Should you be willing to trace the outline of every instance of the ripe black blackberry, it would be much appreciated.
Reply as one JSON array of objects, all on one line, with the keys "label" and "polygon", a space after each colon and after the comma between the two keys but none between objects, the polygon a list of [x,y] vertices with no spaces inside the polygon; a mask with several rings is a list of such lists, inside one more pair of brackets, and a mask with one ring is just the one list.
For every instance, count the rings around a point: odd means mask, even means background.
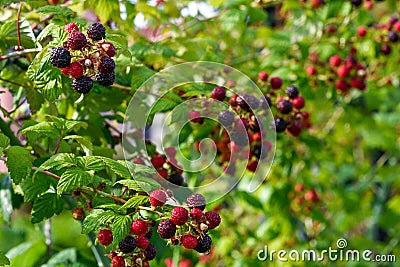
[{"label": "ripe black blackberry", "polygon": [[150,230],[145,234],[145,237],[149,240],[150,240],[153,234],[153,228],[148,229]]},{"label": "ripe black blackberry", "polygon": [[388,33],[388,39],[390,42],[394,42],[394,43],[398,41],[399,40],[399,36],[397,32],[393,31],[392,31]]},{"label": "ripe black blackberry", "polygon": [[111,72],[113,73],[97,73],[95,76],[95,80],[101,85],[106,86],[110,86],[114,83],[115,79],[115,72]]},{"label": "ripe black blackberry", "polygon": [[210,236],[206,234],[202,234],[204,235],[198,237],[197,242],[198,240],[197,245],[194,249],[198,252],[200,253],[204,253],[208,252],[211,248],[212,244],[212,240]]},{"label": "ripe black blackberry", "polygon": [[223,110],[225,111],[220,112],[218,116],[218,120],[220,124],[226,127],[231,126],[234,121],[234,115],[231,111],[227,110]]},{"label": "ripe black blackberry", "polygon": [[156,256],[157,251],[155,246],[153,244],[149,244],[146,250],[145,251],[145,256],[147,260],[153,260]]},{"label": "ripe black blackberry", "polygon": [[239,95],[236,100],[238,105],[244,110],[249,111],[249,110],[258,108],[259,104],[259,100],[255,97],[251,95],[245,94],[241,94],[243,95]]},{"label": "ripe black blackberry", "polygon": [[75,50],[80,50],[86,46],[87,42],[86,36],[82,33],[77,31],[74,31],[70,33],[67,40],[68,46],[70,49]]},{"label": "ripe black blackberry", "polygon": [[253,149],[253,151],[252,151],[254,156],[258,159],[264,159],[266,157],[268,152],[265,146],[260,145],[256,145]]},{"label": "ripe black blackberry", "polygon": [[288,97],[292,99],[298,96],[299,94],[299,90],[296,86],[292,85],[291,85],[286,88],[286,93]]},{"label": "ripe black blackberry", "polygon": [[72,87],[77,93],[86,94],[90,92],[93,86],[93,82],[91,78],[86,76],[82,76],[82,77],[74,79],[72,83]]},{"label": "ripe black blackberry", "polygon": [[69,52],[69,51],[62,47],[58,47],[54,49],[53,49],[50,57],[50,61],[52,65],[58,68],[65,68],[69,66],[71,61],[71,56]]},{"label": "ripe black blackberry", "polygon": [[263,109],[266,109],[270,107],[272,103],[271,100],[271,98],[269,96],[265,95],[266,96],[262,96],[259,101],[259,107]]},{"label": "ripe black blackberry", "polygon": [[280,117],[276,118],[275,117],[274,121],[271,126],[273,127],[271,128],[275,128],[275,131],[279,133],[285,131],[287,126],[287,125],[286,121],[282,118],[278,118]]},{"label": "ripe black blackberry", "polygon": [[277,107],[280,113],[285,114],[289,114],[292,110],[293,106],[291,102],[290,101],[285,99],[285,100],[280,101],[277,105]]},{"label": "ripe black blackberry", "polygon": [[133,252],[133,251],[136,247],[136,241],[134,237],[130,236],[126,236],[120,243],[119,241],[119,248],[121,252],[125,253],[129,253]]},{"label": "ripe black blackberry", "polygon": [[175,234],[176,230],[176,226],[173,222],[168,219],[166,220],[164,220],[159,223],[157,231],[160,235],[162,238],[167,239],[172,238]]},{"label": "ripe black blackberry", "polygon": [[361,5],[362,4],[362,0],[351,0],[351,3],[355,6],[357,7]]},{"label": "ripe black blackberry", "polygon": [[104,26],[100,23],[95,23],[88,27],[87,33],[89,38],[95,41],[98,41],[105,38],[106,30]]},{"label": "ripe black blackberry", "polygon": [[192,195],[188,197],[186,201],[187,205],[190,209],[195,208],[197,208],[201,210],[204,210],[206,205],[206,201],[203,195],[199,194],[192,194]]},{"label": "ripe black blackberry", "polygon": [[171,183],[179,186],[183,186],[182,185],[184,181],[183,177],[180,174],[176,173],[171,175],[170,175],[168,179]]},{"label": "ripe black blackberry", "polygon": [[113,72],[115,68],[115,64],[114,60],[111,57],[107,56],[103,56],[105,57],[101,58],[99,68],[98,66],[98,71],[101,73],[105,74],[107,73],[111,73]]}]

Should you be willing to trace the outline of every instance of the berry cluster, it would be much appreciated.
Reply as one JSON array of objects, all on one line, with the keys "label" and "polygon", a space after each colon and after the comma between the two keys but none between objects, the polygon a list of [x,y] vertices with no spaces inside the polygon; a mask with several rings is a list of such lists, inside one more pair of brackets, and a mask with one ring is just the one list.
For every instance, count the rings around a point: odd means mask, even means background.
[{"label": "berry cluster", "polygon": [[303,209],[309,212],[312,208],[312,206],[320,202],[321,200],[316,191],[314,188],[306,189],[304,185],[299,183],[295,185],[294,189],[290,194],[290,198],[294,199],[293,200],[294,209]]},{"label": "berry cluster", "polygon": [[50,57],[50,61],[53,66],[60,68],[63,74],[73,78],[72,87],[77,93],[86,94],[90,92],[93,86],[93,80],[104,86],[109,86],[113,84],[115,79],[115,63],[112,58],[115,54],[115,48],[112,43],[104,41],[106,32],[105,27],[99,23],[92,24],[87,30],[87,36],[83,33],[79,31],[79,27],[74,23],[70,23],[63,28],[68,34],[68,39],[62,46],[52,49]]},{"label": "berry cluster", "polygon": [[[213,211],[209,211],[205,212],[206,202],[204,196],[197,194],[193,194],[187,198],[186,202],[188,209],[183,207],[174,207],[168,216],[167,214],[161,216],[157,229],[158,234],[164,239],[169,239],[173,245],[181,245],[185,248],[194,250],[200,253],[207,253],[211,248],[212,242],[211,237],[207,234],[208,230],[214,229],[220,224],[221,220],[219,214]],[[153,233],[153,229],[156,225],[155,221],[149,217],[145,219],[135,219],[131,226],[130,233],[122,240],[118,244],[118,248],[113,250],[108,255],[111,259],[111,267],[140,266],[149,266],[149,262],[155,258],[157,253],[156,248],[150,241]],[[168,196],[166,192],[162,190],[154,190],[148,198],[153,210],[163,206],[167,202]],[[101,229],[97,236],[97,242],[102,245],[107,246],[113,244],[113,234],[111,230],[107,229]]]},{"label": "berry cluster", "polygon": [[280,133],[286,131],[295,137],[299,136],[303,128],[310,128],[311,124],[309,120],[309,113],[302,110],[305,106],[305,99],[300,95],[300,91],[298,87],[294,85],[287,86],[285,90],[285,94],[280,94],[283,83],[281,77],[272,77],[268,80],[269,76],[266,71],[259,72],[258,78],[261,83],[262,89],[267,91],[265,97],[260,104],[263,108],[271,107],[275,113],[274,124],[276,132]]},{"label": "berry cluster", "polygon": [[[373,32],[375,40],[380,44],[380,51],[384,56],[391,54],[394,46],[399,43],[400,37],[399,39],[400,29],[400,21],[398,17],[392,16],[385,24],[377,25],[373,25]],[[360,37],[363,37],[367,35],[367,28],[368,27],[364,26],[359,27],[357,32]]]}]

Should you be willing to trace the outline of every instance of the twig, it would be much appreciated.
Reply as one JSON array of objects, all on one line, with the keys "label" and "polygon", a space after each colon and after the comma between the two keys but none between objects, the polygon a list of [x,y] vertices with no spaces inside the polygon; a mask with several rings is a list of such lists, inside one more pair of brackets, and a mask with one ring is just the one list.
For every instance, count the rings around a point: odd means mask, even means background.
[{"label": "twig", "polygon": [[20,32],[20,19],[22,7],[22,2],[20,2],[19,5],[17,16],[17,31],[18,43],[18,47],[17,49],[18,51],[22,49],[21,37]]},{"label": "twig", "polygon": [[[55,179],[60,180],[61,178],[61,177],[57,175],[46,170],[40,170],[38,171],[49,176]],[[38,167],[32,167],[33,170],[38,170]]]},{"label": "twig", "polygon": [[165,216],[166,215],[156,210],[154,210],[151,208],[150,207],[138,206],[137,208],[141,210],[144,210],[152,212],[157,214],[161,216]]},{"label": "twig", "polygon": [[124,203],[125,203],[127,202],[128,201],[120,197],[107,193],[106,193],[102,191],[96,191],[95,189],[88,187],[83,187],[84,190],[92,191],[93,192],[98,193],[106,197],[108,197],[121,202]]},{"label": "twig", "polygon": [[5,55],[1,55],[0,57],[0,61],[9,58],[24,55],[26,54],[39,52],[43,49],[39,48],[29,48],[31,49],[26,49],[12,52]]},{"label": "twig", "polygon": [[8,83],[12,84],[16,86],[27,87],[24,85],[19,83],[9,80],[1,78],[0,79],[0,80],[5,82]]}]

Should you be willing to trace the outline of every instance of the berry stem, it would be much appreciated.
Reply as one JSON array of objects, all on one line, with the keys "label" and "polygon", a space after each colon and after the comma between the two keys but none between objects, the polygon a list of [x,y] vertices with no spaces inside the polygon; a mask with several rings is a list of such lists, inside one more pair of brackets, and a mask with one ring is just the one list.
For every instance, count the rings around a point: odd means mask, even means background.
[{"label": "berry stem", "polygon": [[[46,170],[40,170],[38,171],[49,176],[55,179],[60,180],[61,178],[61,177]],[[32,170],[38,170],[38,167],[32,167]]]},{"label": "berry stem", "polygon": [[150,207],[138,206],[138,209],[143,210],[149,211],[157,214],[161,216],[165,216],[166,215],[156,210],[154,210],[151,208]]},{"label": "berry stem", "polygon": [[22,7],[23,2],[20,2],[19,5],[17,16],[17,23],[16,21],[17,29],[18,46],[17,51],[18,51],[22,49],[21,37],[20,30],[20,19]]},{"label": "berry stem", "polygon": [[39,52],[43,49],[39,48],[29,48],[31,49],[26,49],[12,52],[5,55],[0,55],[0,61],[6,59],[13,57],[15,57],[31,53],[34,53]]},{"label": "berry stem", "polygon": [[111,198],[115,200],[119,201],[123,203],[125,203],[128,201],[120,197],[104,192],[99,190],[99,191],[96,190],[90,187],[83,187],[83,189],[94,192],[95,193],[97,193],[106,197]]}]

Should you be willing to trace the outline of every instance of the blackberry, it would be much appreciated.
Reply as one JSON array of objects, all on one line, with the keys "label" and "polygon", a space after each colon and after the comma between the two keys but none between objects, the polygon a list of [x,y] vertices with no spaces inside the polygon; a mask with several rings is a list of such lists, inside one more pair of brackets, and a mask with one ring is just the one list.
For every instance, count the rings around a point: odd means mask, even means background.
[{"label": "blackberry", "polygon": [[195,220],[198,220],[202,218],[203,214],[202,210],[201,210],[197,208],[192,208],[194,209],[191,209],[190,213],[190,217]]},{"label": "blackberry", "polygon": [[263,71],[261,71],[260,73],[259,71],[258,78],[260,81],[265,81],[267,80],[269,75],[268,74],[267,72]]},{"label": "blackberry", "polygon": [[149,240],[150,240],[153,234],[153,230],[151,227],[149,230],[145,235],[145,237]]},{"label": "blackberry", "polygon": [[279,102],[278,101],[277,107],[280,113],[285,114],[289,114],[292,110],[293,106],[291,102],[288,100],[283,100]]},{"label": "blackberry", "polygon": [[99,72],[104,74],[108,73],[112,73],[113,72],[115,68],[115,64],[114,60],[111,57],[107,56],[103,56],[105,57],[101,58],[99,67],[98,68]]},{"label": "blackberry", "polygon": [[77,31],[72,31],[74,32],[69,33],[68,40],[67,38],[68,47],[72,49],[73,50],[80,50],[86,46],[87,42],[86,36],[82,33]]},{"label": "blackberry", "polygon": [[105,74],[101,73],[97,73],[95,76],[95,80],[101,85],[106,86],[110,86],[114,83],[115,79],[115,72],[110,72],[112,73],[107,73]]},{"label": "blackberry", "polygon": [[171,220],[167,219],[168,220],[164,220],[159,223],[157,231],[163,239],[169,239],[173,237],[174,237],[176,230],[176,226]]},{"label": "blackberry", "polygon": [[305,105],[305,99],[303,97],[299,96],[294,99],[293,100],[293,106],[297,109],[302,109]]},{"label": "blackberry", "polygon": [[276,90],[281,88],[282,84],[283,83],[281,78],[277,77],[272,77],[270,80],[270,84],[273,90],[274,89]]},{"label": "blackberry", "polygon": [[266,156],[268,152],[265,146],[260,145],[256,145],[253,150],[253,152],[252,150],[254,156],[258,159],[264,159]]},{"label": "blackberry", "polygon": [[205,214],[205,216],[207,220],[208,229],[213,229],[217,227],[220,224],[221,220],[220,216],[217,212],[211,211],[207,211]]},{"label": "blackberry", "polygon": [[111,244],[113,239],[113,235],[111,231],[109,230],[100,230],[97,237],[99,244],[106,246],[110,245]]},{"label": "blackberry", "polygon": [[246,146],[248,143],[248,138],[246,133],[233,132],[231,136],[232,139],[234,143],[240,146]]},{"label": "blackberry", "polygon": [[399,40],[399,36],[397,32],[391,31],[393,32],[389,32],[388,35],[388,39],[389,41],[394,43],[398,41]]},{"label": "blackberry", "polygon": [[109,42],[101,42],[103,43],[99,43],[98,46],[102,48],[106,53],[108,56],[113,57],[115,55],[116,51],[116,50],[113,44]]},{"label": "blackberry", "polygon": [[387,55],[391,53],[391,47],[387,44],[383,44],[380,49],[380,51],[383,53],[381,54]]},{"label": "blackberry", "polygon": [[131,232],[136,235],[140,236],[144,236],[148,231],[148,225],[145,221],[138,219],[137,219],[132,223],[131,228]]},{"label": "blackberry", "polygon": [[181,238],[181,242],[182,246],[188,249],[192,249],[196,248],[198,242],[196,237],[195,237],[191,235],[186,235]]},{"label": "blackberry", "polygon": [[112,258],[111,265],[113,267],[125,267],[125,261],[123,257],[119,256],[116,256]]},{"label": "blackberry", "polygon": [[197,240],[197,245],[194,249],[198,252],[201,253],[205,253],[211,249],[212,241],[210,236],[206,234],[203,234],[203,236],[199,236]]},{"label": "blackberry", "polygon": [[72,78],[78,78],[84,75],[84,70],[83,66],[79,63],[75,61],[76,62],[72,62],[67,68],[67,74]]},{"label": "blackberry", "polygon": [[156,256],[157,251],[155,246],[153,244],[149,244],[146,250],[145,251],[145,256],[147,260],[153,260]]},{"label": "blackberry", "polygon": [[78,26],[74,23],[69,23],[71,24],[68,24],[64,26],[64,30],[69,33],[76,31],[80,31],[79,30]]},{"label": "blackberry", "polygon": [[82,76],[82,77],[77,78],[72,81],[72,87],[77,93],[86,94],[90,92],[93,86],[93,83],[92,79],[86,76]]},{"label": "blackberry", "polygon": [[169,176],[171,177],[168,178],[169,182],[171,182],[173,184],[180,186],[182,186],[184,181],[183,177],[180,174],[176,173]]},{"label": "blackberry", "polygon": [[152,192],[151,192],[149,201],[150,201],[151,206],[162,206],[166,203],[167,199],[167,194],[162,190],[156,190]]},{"label": "blackberry", "polygon": [[206,201],[203,195],[199,194],[192,194],[192,195],[188,197],[186,201],[187,205],[190,209],[195,208],[197,208],[201,210],[204,210],[206,205]]},{"label": "blackberry", "polygon": [[149,241],[146,237],[140,236],[136,238],[136,243],[138,248],[143,249],[147,249],[149,245]]},{"label": "blackberry", "polygon": [[58,68],[65,68],[69,66],[71,61],[71,56],[69,52],[69,51],[62,47],[58,47],[54,49],[53,49],[50,57],[50,61],[52,65]]},{"label": "blackberry", "polygon": [[237,97],[237,105],[244,110],[249,111],[252,109],[254,109],[258,108],[259,104],[259,100],[255,97],[251,95],[246,94],[242,94]]},{"label": "blackberry", "polygon": [[261,129],[263,125],[263,123],[261,119],[261,118],[253,116],[251,120],[250,121],[249,126],[250,124],[250,129],[254,132],[260,132]]},{"label": "blackberry", "polygon": [[154,168],[159,169],[157,168],[162,168],[165,162],[165,161],[164,157],[160,155],[158,155],[154,156],[151,160],[151,162]]},{"label": "blackberry", "polygon": [[291,85],[286,88],[286,93],[288,97],[292,99],[299,95],[299,90],[296,86],[292,85]]},{"label": "blackberry", "polygon": [[120,242],[119,243],[119,248],[121,252],[125,253],[129,253],[133,252],[136,247],[136,241],[134,237],[128,235]]},{"label": "blackberry", "polygon": [[89,38],[95,41],[98,41],[105,38],[106,30],[104,26],[100,23],[94,23],[88,28],[87,33]]},{"label": "blackberry", "polygon": [[176,207],[172,210],[171,214],[170,219],[175,225],[180,225],[178,226],[184,225],[187,221],[189,217],[188,211],[185,208],[181,207]]},{"label": "blackberry", "polygon": [[271,105],[272,104],[271,100],[269,96],[265,95],[266,96],[262,96],[259,101],[259,107],[263,109],[268,109]]},{"label": "blackberry", "polygon": [[255,161],[250,161],[247,165],[247,169],[252,172],[255,172],[257,170],[258,162],[259,161],[257,161],[253,160]]},{"label": "blackberry", "polygon": [[272,128],[275,128],[275,131],[279,133],[285,131],[287,126],[287,125],[286,121],[282,118],[278,118],[280,117],[276,118],[275,118],[273,123],[272,124]]},{"label": "blackberry", "polygon": [[211,93],[211,98],[221,101],[223,101],[224,100],[226,96],[226,92],[225,88],[221,87],[217,87],[213,89]]},{"label": "blackberry", "polygon": [[357,7],[361,5],[362,4],[362,0],[351,0],[351,3],[355,6]]},{"label": "blackberry", "polygon": [[225,111],[220,112],[218,116],[218,122],[225,127],[231,126],[234,121],[234,115],[231,111],[227,110],[223,110]]}]

